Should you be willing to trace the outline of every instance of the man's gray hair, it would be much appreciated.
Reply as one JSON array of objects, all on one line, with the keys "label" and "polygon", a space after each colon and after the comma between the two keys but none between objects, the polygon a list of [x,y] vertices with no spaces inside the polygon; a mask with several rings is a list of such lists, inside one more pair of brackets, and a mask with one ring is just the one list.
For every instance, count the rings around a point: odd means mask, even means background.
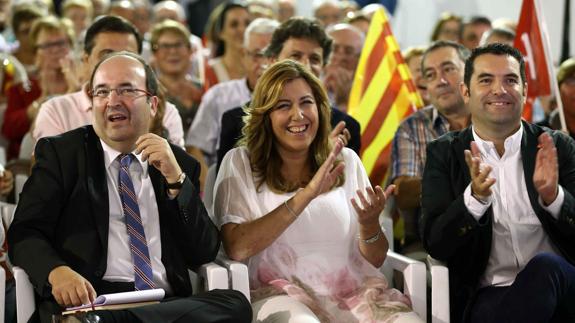
[{"label": "man's gray hair", "polygon": [[176,13],[179,21],[181,22],[185,22],[186,20],[186,16],[184,8],[178,2],[171,0],[164,0],[166,1],[161,1],[157,3],[153,6],[153,10],[154,14],[160,10],[165,8],[166,9],[177,12]]},{"label": "man's gray hair", "polygon": [[336,23],[338,24],[331,25],[326,28],[326,34],[331,37],[331,34],[338,31],[343,30],[349,30],[353,32],[357,35],[357,37],[361,39],[361,43],[363,44],[365,40],[365,34],[358,28],[353,25],[346,23]]},{"label": "man's gray hair", "polygon": [[249,44],[251,34],[273,34],[275,30],[279,27],[280,23],[276,20],[265,18],[257,18],[251,22],[246,29],[244,33],[244,48],[247,48]]}]

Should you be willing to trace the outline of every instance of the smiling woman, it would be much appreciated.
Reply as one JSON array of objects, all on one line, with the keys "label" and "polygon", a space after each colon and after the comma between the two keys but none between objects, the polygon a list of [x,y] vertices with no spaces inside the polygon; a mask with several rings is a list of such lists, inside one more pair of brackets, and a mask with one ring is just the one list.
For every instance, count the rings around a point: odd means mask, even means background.
[{"label": "smiling woman", "polygon": [[238,79],[246,76],[242,64],[237,64],[238,58],[243,56],[242,52],[244,32],[250,22],[250,16],[246,5],[240,1],[223,2],[214,12],[218,13],[213,23],[213,27],[210,33],[212,37],[213,44],[211,56],[206,69],[206,89],[218,83],[233,79]]},{"label": "smiling woman", "polygon": [[371,188],[368,177],[357,155],[339,140],[332,142],[330,138],[330,110],[328,98],[318,79],[302,65],[289,59],[270,66],[257,83],[250,106],[245,108],[247,114],[240,146],[227,153],[222,163],[215,185],[214,213],[219,223],[226,253],[234,260],[248,260],[254,315],[254,321],[299,322],[400,322],[422,322],[409,308],[409,300],[397,290],[388,289],[386,280],[377,268],[383,263],[389,245],[380,228],[378,218],[393,187],[384,190],[378,186]]},{"label": "smiling woman", "polygon": [[[151,33],[151,43],[154,60],[154,69],[162,86],[165,87],[167,100],[175,105],[181,117],[183,125],[183,129],[188,130],[196,113],[203,94],[202,86],[192,78],[191,73],[192,66],[191,62],[193,53],[190,41],[190,33],[183,24],[172,20],[166,20],[153,26]],[[202,55],[200,52],[195,54]]]}]

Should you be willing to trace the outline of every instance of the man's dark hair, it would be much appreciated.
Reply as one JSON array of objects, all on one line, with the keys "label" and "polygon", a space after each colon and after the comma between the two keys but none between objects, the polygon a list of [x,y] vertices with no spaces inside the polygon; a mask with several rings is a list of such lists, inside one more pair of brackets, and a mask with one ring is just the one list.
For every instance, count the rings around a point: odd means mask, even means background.
[{"label": "man's dark hair", "polygon": [[510,56],[514,58],[519,63],[521,80],[525,84],[527,81],[526,77],[525,64],[522,54],[515,48],[505,44],[497,43],[487,45],[478,47],[474,49],[469,57],[465,63],[464,82],[468,89],[470,86],[470,82],[472,75],[474,71],[474,63],[477,57],[487,54],[500,55]]},{"label": "man's dark hair", "polygon": [[473,16],[467,21],[466,21],[465,25],[486,25],[490,26],[492,25],[490,19],[484,16]]},{"label": "man's dark hair", "polygon": [[458,55],[462,62],[465,62],[470,55],[470,51],[464,46],[462,44],[451,41],[441,40],[443,41],[438,41],[434,42],[424,51],[421,62],[421,67],[422,73],[424,70],[424,64],[426,57],[429,53],[442,48],[449,47],[455,49]]},{"label": "man's dark hair", "polygon": [[282,50],[285,42],[291,38],[308,39],[317,42],[323,50],[323,64],[327,63],[331,51],[332,41],[327,35],[323,27],[319,25],[317,21],[301,17],[295,17],[289,19],[280,25],[273,34],[271,41],[265,52],[267,57],[277,58]]},{"label": "man's dark hair", "polygon": [[142,39],[135,26],[125,19],[117,16],[102,16],[102,17],[93,22],[86,32],[84,46],[84,52],[89,56],[95,46],[95,39],[98,34],[103,33],[110,33],[133,34],[137,42],[138,49],[138,53],[142,53]]},{"label": "man's dark hair", "polygon": [[[140,62],[144,68],[145,74],[146,90],[153,96],[158,96],[159,94],[158,82],[155,74],[153,70],[145,61],[140,55],[131,52],[125,51],[118,52],[114,52],[107,55],[103,58],[96,64],[89,80],[88,86],[88,90],[91,92],[94,86],[93,81],[96,72],[101,64],[106,61],[114,57],[119,56],[123,56],[133,58]],[[92,96],[90,93],[90,97]]]}]

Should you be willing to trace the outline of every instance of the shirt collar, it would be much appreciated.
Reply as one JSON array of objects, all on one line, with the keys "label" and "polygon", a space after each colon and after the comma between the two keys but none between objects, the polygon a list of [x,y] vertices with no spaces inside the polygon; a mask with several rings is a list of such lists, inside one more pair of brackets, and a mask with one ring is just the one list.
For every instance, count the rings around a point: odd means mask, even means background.
[{"label": "shirt collar", "polygon": [[[444,127],[446,133],[450,130],[450,125],[446,118],[442,115],[441,115],[437,109],[433,105],[432,113],[432,117],[431,119],[434,129],[441,129],[441,127]],[[443,131],[440,133],[443,134]]]},{"label": "shirt collar", "polygon": [[[117,160],[119,164],[118,156],[123,153],[117,151],[108,145],[101,139],[100,140],[104,152],[104,156],[105,166],[108,170],[112,164]],[[142,175],[146,178],[148,171],[148,163],[141,160],[141,155],[142,154],[138,155],[132,152],[138,162],[140,170],[142,171]]]},{"label": "shirt collar", "polygon": [[[510,153],[514,153],[520,150],[523,132],[523,125],[524,124],[520,123],[520,127],[515,133],[510,136],[506,138],[504,142],[505,154]],[[475,140],[482,155],[486,156],[493,152],[497,154],[494,143],[490,141],[486,141],[479,137],[475,130],[474,125],[472,125],[472,131],[474,140]]]}]

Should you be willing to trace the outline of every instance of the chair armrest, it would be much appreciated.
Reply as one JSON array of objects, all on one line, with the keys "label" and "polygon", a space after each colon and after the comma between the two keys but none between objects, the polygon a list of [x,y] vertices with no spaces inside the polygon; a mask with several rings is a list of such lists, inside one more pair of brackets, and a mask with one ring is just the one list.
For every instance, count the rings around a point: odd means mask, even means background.
[{"label": "chair armrest", "polygon": [[404,279],[404,293],[411,298],[413,310],[421,319],[426,320],[427,316],[426,293],[426,268],[424,263],[398,254],[392,251],[388,251],[386,259],[386,263],[390,265],[395,270],[402,272]]},{"label": "chair armrest", "polygon": [[431,307],[432,323],[446,323],[450,322],[450,309],[449,286],[449,270],[443,263],[429,256],[427,258],[427,262],[431,275]]},{"label": "chair armrest", "polygon": [[230,287],[235,290],[242,292],[247,299],[250,300],[249,277],[248,271],[248,267],[243,263],[236,261],[234,261],[224,257],[218,257],[215,262],[221,265],[227,269],[230,281]]},{"label": "chair armrest", "polygon": [[16,287],[16,308],[17,322],[19,323],[28,322],[35,310],[35,305],[34,290],[32,285],[25,271],[19,267],[15,266],[13,269]]},{"label": "chair armrest", "polygon": [[203,265],[198,268],[197,274],[202,282],[203,283],[201,286],[203,290],[208,291],[215,289],[228,289],[228,274],[227,270],[214,262],[210,262]]},{"label": "chair armrest", "polygon": [[6,282],[6,273],[4,269],[5,268],[0,267],[0,322],[4,323],[5,307],[5,302]]}]

